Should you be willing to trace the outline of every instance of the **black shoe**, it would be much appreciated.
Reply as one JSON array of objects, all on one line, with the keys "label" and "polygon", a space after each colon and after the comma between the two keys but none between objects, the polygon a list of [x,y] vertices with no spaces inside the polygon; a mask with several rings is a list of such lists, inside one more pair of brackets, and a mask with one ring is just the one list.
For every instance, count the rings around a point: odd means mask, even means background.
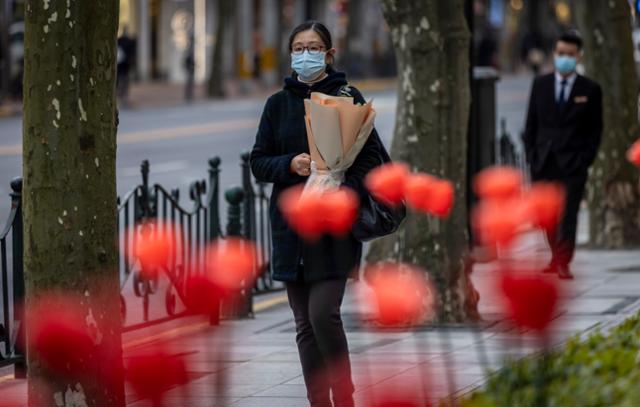
[{"label": "black shoe", "polygon": [[567,264],[562,266],[558,266],[557,271],[558,277],[561,279],[574,279],[574,277],[569,268]]},{"label": "black shoe", "polygon": [[550,274],[557,274],[558,270],[557,266],[553,263],[552,263],[542,270],[543,273]]}]

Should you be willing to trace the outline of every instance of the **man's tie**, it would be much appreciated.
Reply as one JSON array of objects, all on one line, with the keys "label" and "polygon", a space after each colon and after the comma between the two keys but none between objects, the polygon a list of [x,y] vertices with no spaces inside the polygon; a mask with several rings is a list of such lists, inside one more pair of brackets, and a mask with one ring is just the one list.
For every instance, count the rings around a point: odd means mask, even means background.
[{"label": "man's tie", "polygon": [[561,87],[559,97],[557,103],[559,112],[560,111],[561,113],[563,111],[566,104],[566,100],[565,96],[566,90],[567,81],[568,80],[564,79],[561,82]]}]

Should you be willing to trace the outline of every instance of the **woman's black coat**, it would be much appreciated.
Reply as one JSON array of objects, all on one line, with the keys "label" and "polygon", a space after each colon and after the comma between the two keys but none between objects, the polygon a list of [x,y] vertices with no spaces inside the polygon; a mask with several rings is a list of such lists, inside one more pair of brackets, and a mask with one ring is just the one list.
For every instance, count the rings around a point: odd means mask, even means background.
[{"label": "woman's black coat", "polygon": [[[312,86],[299,82],[295,77],[286,78],[284,89],[269,97],[264,108],[251,157],[251,169],[257,180],[274,184],[270,202],[270,217],[272,233],[273,249],[271,260],[274,279],[287,282],[299,281],[312,282],[326,279],[347,277],[359,266],[362,252],[362,244],[350,235],[341,238],[323,237],[319,242],[312,244],[305,242],[289,227],[279,209],[277,203],[282,191],[297,184],[304,183],[307,179],[289,171],[291,160],[296,156],[303,153],[309,153],[304,117],[304,99],[309,98],[311,92],[319,92],[336,96],[348,84],[344,73],[328,70],[328,77]],[[379,150],[381,143],[375,128],[351,168],[346,172],[344,185],[353,189],[362,197],[367,193],[363,185],[364,176],[374,167],[380,164]],[[347,89],[357,103],[363,103],[364,99],[358,90],[350,86]]]}]

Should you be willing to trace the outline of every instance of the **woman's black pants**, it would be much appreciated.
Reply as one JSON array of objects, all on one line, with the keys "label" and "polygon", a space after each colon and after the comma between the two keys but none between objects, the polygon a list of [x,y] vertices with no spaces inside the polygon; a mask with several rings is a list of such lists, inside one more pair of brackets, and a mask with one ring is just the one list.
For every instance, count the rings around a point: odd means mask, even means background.
[{"label": "woman's black pants", "polygon": [[289,304],[293,311],[296,327],[296,341],[310,405],[314,407],[332,406],[330,392],[335,407],[354,406],[353,398],[354,386],[352,382],[348,346],[340,314],[340,309],[346,287],[346,279],[333,279],[310,283],[286,283]]}]

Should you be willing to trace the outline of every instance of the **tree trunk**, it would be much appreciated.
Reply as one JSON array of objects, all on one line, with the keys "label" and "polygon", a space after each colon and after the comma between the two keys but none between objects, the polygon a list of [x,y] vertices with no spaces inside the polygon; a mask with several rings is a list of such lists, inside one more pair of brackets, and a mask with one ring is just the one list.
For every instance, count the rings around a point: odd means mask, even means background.
[{"label": "tree trunk", "polygon": [[223,98],[225,95],[225,84],[224,47],[227,42],[227,36],[229,32],[228,27],[228,23],[233,14],[233,2],[228,0],[217,0],[216,27],[216,37],[214,51],[212,54],[212,64],[210,76],[208,82],[208,93],[209,97],[218,98]]},{"label": "tree trunk", "polygon": [[383,12],[390,28],[398,62],[399,79],[396,124],[391,154],[395,160],[406,162],[416,171],[424,171],[450,180],[455,186],[456,200],[449,219],[442,220],[410,212],[402,227],[396,234],[373,243],[367,259],[369,263],[390,259],[411,263],[427,270],[439,291],[440,303],[438,318],[442,322],[460,322],[478,318],[476,293],[469,278],[466,198],[465,194],[466,182],[467,132],[470,104],[469,65],[470,34],[465,20],[463,0],[441,2],[382,0]]},{"label": "tree trunk", "polygon": [[27,291],[27,307],[55,292],[67,294],[86,317],[86,329],[95,340],[92,352],[83,363],[99,368],[83,370],[80,381],[64,380],[61,375],[47,370],[38,354],[29,348],[29,404],[38,406],[61,405],[124,406],[118,266],[117,262],[116,181],[115,173],[116,151],[116,101],[115,96],[116,38],[119,10],[119,0],[81,1],[52,1],[28,0],[26,4],[23,144],[25,257],[24,261]]},{"label": "tree trunk", "polygon": [[630,8],[626,0],[587,0],[576,2],[576,15],[584,40],[586,73],[601,85],[603,92],[603,105],[604,127],[602,143],[596,160],[591,170],[587,194],[590,223],[590,242],[594,247],[615,248],[635,246],[640,245],[640,192],[639,173],[625,158],[625,152],[637,137],[639,131],[636,111],[637,107],[638,84],[633,53]]}]

